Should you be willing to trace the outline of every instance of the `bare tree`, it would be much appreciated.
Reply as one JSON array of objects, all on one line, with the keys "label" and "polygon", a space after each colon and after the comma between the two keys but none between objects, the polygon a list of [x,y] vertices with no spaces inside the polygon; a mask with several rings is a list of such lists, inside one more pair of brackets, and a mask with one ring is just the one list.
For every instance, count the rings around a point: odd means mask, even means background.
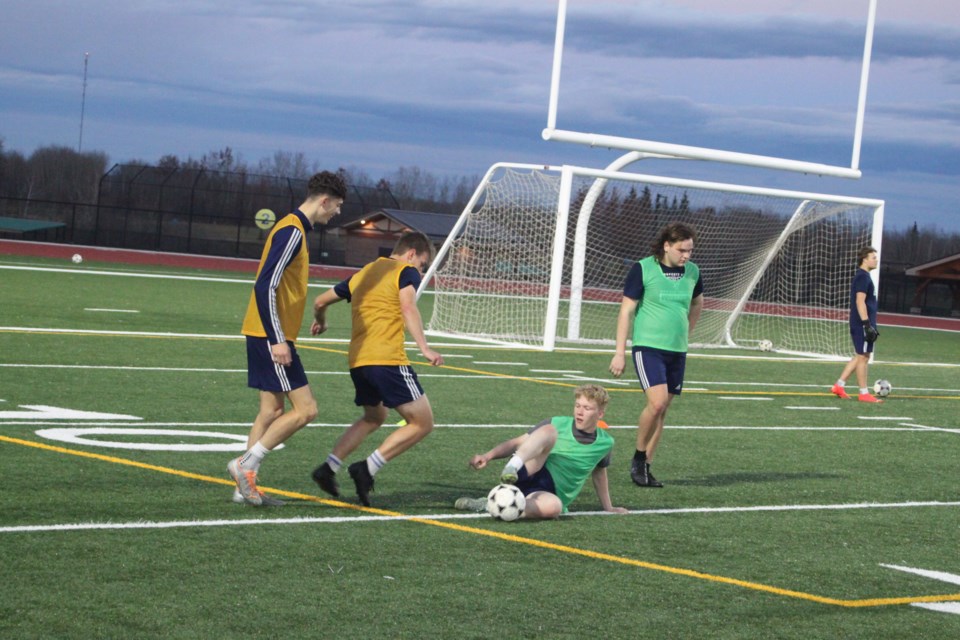
[{"label": "bare tree", "polygon": [[307,179],[315,172],[314,167],[307,159],[303,152],[290,152],[279,150],[273,153],[271,157],[260,159],[255,172],[265,175],[297,179]]}]

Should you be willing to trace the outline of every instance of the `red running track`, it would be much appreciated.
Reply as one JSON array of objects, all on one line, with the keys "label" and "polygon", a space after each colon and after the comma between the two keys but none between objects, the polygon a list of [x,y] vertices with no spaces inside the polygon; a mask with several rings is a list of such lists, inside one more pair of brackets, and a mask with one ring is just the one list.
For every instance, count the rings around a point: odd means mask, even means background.
[{"label": "red running track", "polygon": [[[0,254],[70,259],[74,253],[79,253],[87,260],[128,264],[158,265],[175,267],[237,271],[255,275],[259,260],[252,259],[232,258],[176,253],[168,253],[123,249],[12,240],[0,240]],[[882,326],[897,326],[955,331],[960,331],[960,318],[931,317],[905,314],[879,313],[878,322]],[[344,279],[356,272],[357,268],[319,265],[310,265],[311,277],[330,279]]]}]

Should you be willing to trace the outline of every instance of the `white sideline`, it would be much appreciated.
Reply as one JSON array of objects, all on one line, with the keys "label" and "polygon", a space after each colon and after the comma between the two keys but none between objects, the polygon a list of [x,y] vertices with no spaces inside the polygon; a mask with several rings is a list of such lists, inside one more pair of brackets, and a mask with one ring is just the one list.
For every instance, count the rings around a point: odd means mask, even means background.
[{"label": "white sideline", "polygon": [[[0,527],[0,533],[19,533],[90,530],[155,529],[198,527],[292,524],[333,524],[378,521],[405,521],[413,519],[430,520],[474,519],[489,519],[488,515],[480,513],[464,514],[438,514],[387,516],[370,515],[308,518],[303,517],[287,518],[228,519],[160,522],[142,521],[123,523],[87,523],[40,525],[25,525]],[[629,511],[629,515],[663,515],[803,511],[878,509],[936,507],[960,507],[960,502],[932,502],[876,503],[859,503],[824,505],[776,505],[745,507],[715,507],[637,510]],[[572,512],[563,517],[578,517],[599,515],[606,516],[619,515],[601,511]]]}]

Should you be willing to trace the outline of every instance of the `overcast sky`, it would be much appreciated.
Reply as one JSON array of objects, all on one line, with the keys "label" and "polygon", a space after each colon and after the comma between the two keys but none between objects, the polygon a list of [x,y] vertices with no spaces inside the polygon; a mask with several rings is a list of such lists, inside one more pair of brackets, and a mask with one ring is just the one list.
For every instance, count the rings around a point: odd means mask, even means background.
[{"label": "overcast sky", "polygon": [[[480,175],[496,161],[606,166],[624,152],[544,141],[557,5],[556,0],[323,0],[99,0],[88,2],[0,0],[0,132],[5,148],[27,154],[45,145],[79,146],[84,53],[90,52],[82,149],[106,152],[111,162],[156,161],[165,154],[196,158],[229,145],[250,165],[278,150],[301,152],[328,168],[357,168],[376,178],[407,165],[439,175]],[[570,0],[557,127],[842,165],[850,163],[868,0]],[[960,232],[960,13],[950,0],[879,0],[859,181],[691,162],[645,161],[631,170],[885,199],[887,224],[900,229],[914,223]]]}]

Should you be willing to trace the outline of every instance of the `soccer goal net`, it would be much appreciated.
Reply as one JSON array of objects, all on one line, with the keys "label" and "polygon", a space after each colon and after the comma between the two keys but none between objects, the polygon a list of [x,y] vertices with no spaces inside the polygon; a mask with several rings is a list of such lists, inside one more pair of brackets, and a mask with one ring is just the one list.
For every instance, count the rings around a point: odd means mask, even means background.
[{"label": "soccer goal net", "polygon": [[849,356],[849,288],[857,266],[856,253],[864,245],[880,249],[883,201],[766,189],[584,168],[497,164],[488,171],[441,249],[423,283],[433,285],[435,300],[428,330],[435,335],[447,335],[550,350],[559,346],[612,345],[625,277],[633,263],[651,253],[651,244],[667,222],[680,221],[693,225],[698,235],[692,259],[699,266],[705,289],[704,310],[692,336],[691,347],[756,347],[769,340],[777,351],[828,357]]}]

